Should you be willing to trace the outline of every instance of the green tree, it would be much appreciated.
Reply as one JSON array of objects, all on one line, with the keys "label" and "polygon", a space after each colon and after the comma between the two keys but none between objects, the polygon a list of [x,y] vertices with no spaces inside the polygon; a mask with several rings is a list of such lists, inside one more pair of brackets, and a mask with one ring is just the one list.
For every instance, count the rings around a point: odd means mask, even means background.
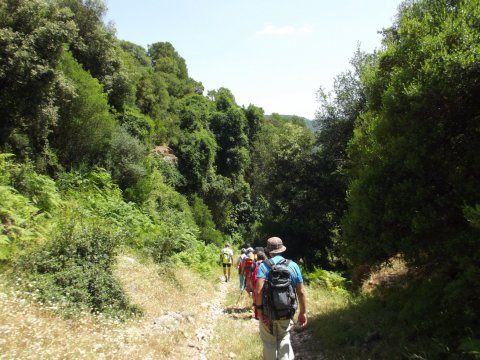
[{"label": "green tree", "polygon": [[107,9],[106,5],[104,0],[57,0],[60,6],[69,8],[70,9],[78,31],[75,40],[69,43],[69,48],[77,61],[94,77],[99,80],[108,96],[109,103],[116,109],[121,111],[123,107],[130,97],[133,90],[131,86],[122,62],[121,57],[122,50],[115,36],[115,30],[111,27],[105,25],[102,21]]},{"label": "green tree", "polygon": [[178,156],[178,168],[187,181],[186,188],[188,192],[206,193],[208,184],[214,173],[214,164],[217,145],[213,136],[209,131],[202,129],[190,133],[184,132],[182,137],[180,138],[176,152]]},{"label": "green tree", "polygon": [[63,44],[69,42],[75,33],[75,24],[70,20],[71,14],[64,9],[57,7],[54,3],[37,0],[27,1],[18,1],[9,0],[0,2],[0,89],[0,119],[0,148],[18,154],[20,159],[29,158],[34,159],[37,166],[44,170],[51,165],[55,165],[56,159],[49,146],[48,137],[58,121],[58,106],[55,102],[55,85],[58,80],[55,68],[61,56]]},{"label": "green tree", "polygon": [[111,140],[116,124],[114,117],[109,113],[110,108],[108,104],[107,97],[98,81],[94,78],[80,66],[69,52],[65,52],[59,67],[65,78],[59,86],[59,101],[63,106],[59,111],[60,115],[57,127],[51,137],[52,143],[58,151],[61,162],[69,168],[76,167],[82,164],[92,165],[99,164],[105,164],[111,144]]},{"label": "green tree", "polygon": [[241,109],[237,107],[230,107],[225,112],[219,111],[213,113],[210,120],[210,127],[215,136],[219,148],[217,154],[216,163],[219,173],[225,176],[231,176],[235,174],[242,175],[248,165],[249,159],[248,149],[247,127],[246,117]]},{"label": "green tree", "polygon": [[321,88],[317,94],[320,105],[314,122],[316,129],[316,146],[311,155],[305,158],[306,170],[299,185],[303,192],[309,195],[296,203],[298,212],[305,214],[303,221],[303,241],[308,244],[309,249],[314,248],[315,252],[308,252],[305,256],[307,265],[320,265],[324,268],[328,268],[341,266],[341,255],[337,245],[341,220],[347,207],[346,194],[348,183],[347,172],[349,165],[346,151],[348,143],[353,135],[354,122],[364,109],[366,104],[363,86],[361,79],[363,70],[372,60],[373,56],[363,53],[358,49],[351,60],[352,69],[337,76],[334,82],[333,94],[326,94]]},{"label": "green tree", "polygon": [[167,85],[169,95],[179,99],[192,92],[203,93],[203,86],[189,77],[185,60],[183,59],[169,42],[158,42],[148,46],[147,54],[149,55],[152,60],[152,65],[155,73],[161,74],[161,78],[163,78]]},{"label": "green tree", "polygon": [[212,243],[220,247],[223,245],[223,237],[221,233],[217,230],[211,214],[210,210],[200,197],[194,195],[192,198],[191,203],[192,212],[196,223],[198,225],[200,233],[198,238],[206,244],[210,244]]},{"label": "green tree", "polygon": [[[419,276],[416,286],[408,295],[402,313],[414,322],[418,331],[428,331],[432,337],[445,341],[449,349],[457,349],[462,338],[478,337],[478,308],[475,304],[480,295],[478,249],[479,230],[471,224],[471,212],[480,202],[480,162],[477,154],[480,143],[480,134],[478,130],[479,109],[480,49],[480,7],[478,1],[415,1],[404,5],[394,26],[384,31],[383,48],[374,64],[364,74],[367,109],[358,119],[349,151],[352,162],[348,200],[350,207],[344,221],[344,243],[350,261],[354,264],[378,264],[396,254],[401,254]],[[428,302],[426,297],[437,300]]]},{"label": "green tree", "polygon": [[250,145],[252,145],[256,134],[260,130],[261,124],[264,118],[264,110],[261,108],[251,104],[244,110],[247,121],[248,126],[247,135]]},{"label": "green tree", "polygon": [[304,177],[313,169],[308,169],[309,159],[313,151],[314,137],[309,129],[280,120],[267,120],[257,135],[252,155],[253,159],[248,178],[252,188],[252,196],[255,206],[255,212],[260,224],[255,228],[256,235],[262,238],[277,234],[282,237],[289,248],[289,255],[297,258],[302,257],[309,262],[314,254],[306,236],[306,223],[311,215],[302,211],[305,203],[310,195],[304,183]]}]

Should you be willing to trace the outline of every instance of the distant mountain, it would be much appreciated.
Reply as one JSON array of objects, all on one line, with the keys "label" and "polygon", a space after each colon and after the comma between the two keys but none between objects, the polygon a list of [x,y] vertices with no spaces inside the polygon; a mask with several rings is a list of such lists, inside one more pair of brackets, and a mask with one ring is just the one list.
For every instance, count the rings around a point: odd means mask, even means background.
[{"label": "distant mountain", "polygon": [[265,115],[265,119],[269,120],[270,119],[275,119],[284,121],[289,122],[307,127],[309,129],[313,132],[314,131],[313,120],[295,115],[284,115],[276,113],[273,113],[269,115]]},{"label": "distant mountain", "polygon": [[309,129],[313,132],[315,132],[315,129],[313,123],[314,125],[314,121],[306,118],[304,118],[306,124]]}]

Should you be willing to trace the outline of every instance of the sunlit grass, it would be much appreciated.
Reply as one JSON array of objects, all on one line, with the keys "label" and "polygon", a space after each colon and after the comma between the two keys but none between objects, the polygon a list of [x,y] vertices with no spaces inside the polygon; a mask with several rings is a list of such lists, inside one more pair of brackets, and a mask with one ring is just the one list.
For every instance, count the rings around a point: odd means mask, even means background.
[{"label": "sunlit grass", "polygon": [[214,329],[214,338],[208,351],[207,358],[217,360],[232,358],[243,359],[261,359],[262,346],[258,330],[258,321],[252,318],[253,314],[251,307],[252,303],[252,299],[245,291],[240,292],[237,278],[234,274],[229,284],[228,291],[224,304],[224,310],[225,316],[220,317]]},{"label": "sunlit grass", "polygon": [[140,263],[134,256],[119,256],[116,273],[133,303],[139,305],[144,311],[144,317],[131,319],[125,322],[104,318],[86,313],[71,319],[66,319],[56,311],[55,305],[48,306],[35,303],[35,294],[29,294],[7,287],[5,278],[0,275],[0,358],[5,359],[142,359],[153,358],[184,359],[192,356],[192,348],[191,343],[195,337],[195,332],[198,326],[207,321],[201,312],[202,304],[210,302],[215,294],[215,286],[213,281],[208,281],[187,269],[175,268],[164,268],[148,262]]}]

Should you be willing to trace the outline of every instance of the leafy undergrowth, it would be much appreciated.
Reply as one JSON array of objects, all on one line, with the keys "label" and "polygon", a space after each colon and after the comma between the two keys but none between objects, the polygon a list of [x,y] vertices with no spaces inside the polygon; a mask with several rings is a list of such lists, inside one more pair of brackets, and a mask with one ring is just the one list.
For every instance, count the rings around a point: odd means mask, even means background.
[{"label": "leafy undergrowth", "polygon": [[310,326],[325,358],[330,360],[343,359],[356,360],[379,359],[391,360],[400,359],[480,359],[479,344],[475,342],[473,329],[471,329],[472,339],[467,339],[459,346],[452,347],[448,342],[453,343],[451,336],[453,329],[460,324],[448,323],[434,315],[436,298],[430,288],[416,284],[412,278],[408,287],[408,272],[403,263],[395,259],[390,264],[373,273],[365,282],[362,288],[363,292],[358,294],[327,290],[325,286],[313,286],[308,289],[308,300],[310,320]]}]

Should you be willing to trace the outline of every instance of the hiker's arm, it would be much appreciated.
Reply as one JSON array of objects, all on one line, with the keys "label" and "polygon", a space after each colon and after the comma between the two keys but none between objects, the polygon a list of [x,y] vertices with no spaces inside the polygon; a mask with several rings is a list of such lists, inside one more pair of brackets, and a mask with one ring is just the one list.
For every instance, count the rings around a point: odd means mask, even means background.
[{"label": "hiker's arm", "polygon": [[257,278],[256,288],[255,289],[256,301],[256,305],[261,305],[262,303],[262,293],[265,280],[264,278]]},{"label": "hiker's arm", "polygon": [[[262,297],[262,293],[265,280],[266,279],[261,278],[257,278],[257,280],[255,288],[255,303],[257,306],[261,306],[263,298]],[[261,311],[261,308],[256,308]]]},{"label": "hiker's arm", "polygon": [[298,323],[301,327],[305,327],[307,325],[306,304],[306,297],[305,288],[303,283],[298,283],[296,287],[296,291],[298,296],[299,302],[299,308]]},{"label": "hiker's arm", "polygon": [[255,304],[260,307],[257,307],[259,321],[263,323],[266,327],[270,327],[271,323],[270,319],[268,317],[264,317],[261,305],[263,300],[262,293],[265,281],[265,279],[263,278],[257,278],[257,280],[255,290]]}]

